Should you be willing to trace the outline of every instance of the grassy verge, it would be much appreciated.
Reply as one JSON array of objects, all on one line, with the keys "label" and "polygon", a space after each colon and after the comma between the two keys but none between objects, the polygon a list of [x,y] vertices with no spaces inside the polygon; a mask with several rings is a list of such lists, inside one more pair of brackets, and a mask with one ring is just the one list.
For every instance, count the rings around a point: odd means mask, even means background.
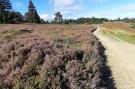
[{"label": "grassy verge", "polygon": [[132,23],[131,26],[132,29],[135,29],[135,23]]},{"label": "grassy verge", "polygon": [[103,33],[107,35],[112,37],[113,36],[115,37],[113,38],[118,38],[119,39],[127,42],[133,44],[135,44],[135,33],[132,32],[132,33],[128,31],[126,31],[119,29],[110,29],[102,28]]}]

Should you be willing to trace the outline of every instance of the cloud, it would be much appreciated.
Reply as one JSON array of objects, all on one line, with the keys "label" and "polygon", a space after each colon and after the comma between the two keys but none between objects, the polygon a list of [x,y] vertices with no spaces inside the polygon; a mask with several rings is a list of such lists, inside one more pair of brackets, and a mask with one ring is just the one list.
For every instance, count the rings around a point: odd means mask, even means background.
[{"label": "cloud", "polygon": [[93,3],[102,3],[106,1],[108,0],[106,0],[49,0],[52,5],[53,3],[53,8],[54,8],[53,12],[55,13],[56,12],[60,12],[65,16],[63,17],[68,17],[78,14],[80,14],[82,10],[83,11],[84,10],[86,6],[86,2],[88,1],[89,3],[89,1]]},{"label": "cloud", "polygon": [[[125,6],[117,7],[117,8],[114,8],[111,10],[107,12],[107,14],[112,14],[112,13],[121,13],[122,14],[122,13],[133,12],[135,11],[135,4],[125,5]],[[122,13],[121,12],[122,12]]]},{"label": "cloud", "polygon": [[48,20],[49,18],[48,14],[42,14],[41,13],[40,18],[44,20]]},{"label": "cloud", "polygon": [[108,9],[108,10],[97,13],[95,13],[95,16],[98,17],[104,17],[108,18],[113,19],[120,17],[122,18],[126,17],[130,17],[131,18],[135,17],[135,4],[128,4],[130,5],[126,5],[114,8]]},{"label": "cloud", "polygon": [[43,14],[42,15],[41,13],[40,18],[46,21],[52,21],[53,20],[55,16],[53,15],[49,15],[45,13]]},{"label": "cloud", "polygon": [[50,0],[50,1],[53,5],[54,9],[54,13],[55,12],[59,11],[60,12],[64,15],[71,15],[81,11],[83,8],[82,1],[84,0]]}]

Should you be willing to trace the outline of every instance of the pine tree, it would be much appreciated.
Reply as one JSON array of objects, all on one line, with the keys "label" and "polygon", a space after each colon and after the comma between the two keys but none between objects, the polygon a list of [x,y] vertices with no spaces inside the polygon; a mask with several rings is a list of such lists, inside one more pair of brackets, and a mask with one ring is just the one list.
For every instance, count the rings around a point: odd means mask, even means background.
[{"label": "pine tree", "polygon": [[62,20],[62,16],[60,12],[55,13],[57,14],[53,14],[55,15],[54,22],[58,23],[62,23],[63,19]]},{"label": "pine tree", "polygon": [[30,23],[41,23],[40,18],[36,10],[36,8],[33,3],[32,0],[30,0],[29,3],[28,9],[28,13],[25,15],[27,15],[26,18],[27,16],[26,20]]},{"label": "pine tree", "polygon": [[4,19],[5,8],[4,7],[4,0],[0,0],[0,23],[1,23],[5,22],[3,21]]},{"label": "pine tree", "polygon": [[10,0],[4,0],[4,7],[6,11],[11,11],[12,7],[11,2],[10,4]]},{"label": "pine tree", "polygon": [[0,11],[2,12],[4,9],[4,0],[0,0]]},{"label": "pine tree", "polygon": [[12,6],[10,2],[10,0],[0,0],[0,23],[7,23],[8,21],[9,16],[11,9],[12,11]]}]

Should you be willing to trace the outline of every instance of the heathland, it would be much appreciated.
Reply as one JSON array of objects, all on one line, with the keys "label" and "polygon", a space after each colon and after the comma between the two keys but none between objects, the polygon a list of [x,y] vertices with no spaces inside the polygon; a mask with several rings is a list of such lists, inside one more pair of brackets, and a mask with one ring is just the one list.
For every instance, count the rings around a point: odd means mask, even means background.
[{"label": "heathland", "polygon": [[109,69],[106,65],[106,58],[104,55],[104,49],[102,45],[92,33],[96,28],[90,25],[49,25],[27,24],[20,24],[12,25],[7,24],[0,25],[0,88],[21,89],[102,89],[114,89],[112,80],[110,79],[111,73]]}]

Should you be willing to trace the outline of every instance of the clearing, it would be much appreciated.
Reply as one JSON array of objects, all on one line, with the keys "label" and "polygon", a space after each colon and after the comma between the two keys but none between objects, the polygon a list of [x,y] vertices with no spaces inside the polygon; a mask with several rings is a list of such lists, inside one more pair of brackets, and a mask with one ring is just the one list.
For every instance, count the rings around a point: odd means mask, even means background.
[{"label": "clearing", "polygon": [[135,45],[131,44],[121,40],[121,39],[114,37],[106,35],[102,32],[100,28],[97,28],[99,29],[94,32],[95,35],[101,42],[106,49],[105,55],[106,54],[107,56],[108,64],[110,67],[112,71],[112,74],[116,84],[117,89],[135,89],[135,68],[134,70],[135,66]]}]

